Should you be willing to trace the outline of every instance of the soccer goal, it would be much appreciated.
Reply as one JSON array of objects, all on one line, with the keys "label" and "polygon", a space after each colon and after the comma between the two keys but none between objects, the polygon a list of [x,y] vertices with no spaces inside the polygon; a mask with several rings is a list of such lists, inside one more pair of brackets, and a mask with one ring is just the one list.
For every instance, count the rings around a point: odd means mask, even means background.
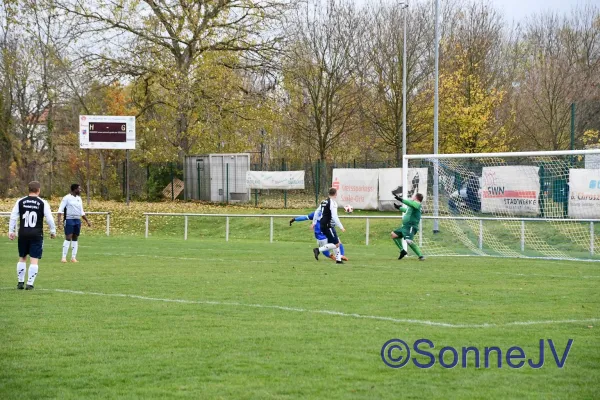
[{"label": "soccer goal", "polygon": [[[405,197],[412,194],[409,175],[427,183],[427,191],[423,206],[424,212],[418,239],[424,252],[429,255],[465,255],[587,260],[600,261],[600,149],[574,151],[417,155],[405,155],[403,161],[403,187]],[[416,184],[422,192],[422,184]]]}]

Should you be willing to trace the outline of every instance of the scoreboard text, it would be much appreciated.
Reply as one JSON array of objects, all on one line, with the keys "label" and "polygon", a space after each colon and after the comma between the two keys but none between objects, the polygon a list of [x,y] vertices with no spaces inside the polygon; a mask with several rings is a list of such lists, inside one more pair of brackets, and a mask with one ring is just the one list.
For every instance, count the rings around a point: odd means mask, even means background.
[{"label": "scoreboard text", "polygon": [[127,136],[126,138],[127,127],[126,123],[114,122],[89,122],[89,142],[126,142]]}]

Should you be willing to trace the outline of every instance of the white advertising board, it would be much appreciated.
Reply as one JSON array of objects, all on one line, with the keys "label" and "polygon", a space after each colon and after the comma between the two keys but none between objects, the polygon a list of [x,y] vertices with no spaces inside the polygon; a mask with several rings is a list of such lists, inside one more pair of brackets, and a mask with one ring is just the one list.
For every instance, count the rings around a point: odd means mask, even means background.
[{"label": "white advertising board", "polygon": [[[386,168],[384,169],[379,169],[379,210],[394,210],[393,204],[397,203],[392,192],[397,193],[402,193],[402,188],[403,184],[402,179],[402,168]],[[424,196],[423,203],[426,201],[427,196],[428,168],[408,168],[408,177],[407,198],[411,198],[416,193],[420,193]]]},{"label": "white advertising board", "polygon": [[246,184],[249,189],[280,189],[284,190],[303,189],[305,188],[305,171],[246,171]]},{"label": "white advertising board", "polygon": [[484,213],[492,213],[506,215],[537,215],[539,212],[539,200],[540,188],[539,167],[535,166],[499,166],[495,167],[484,167],[482,171],[482,177],[481,210]]},{"label": "white advertising board", "polygon": [[332,179],[333,179],[332,186],[338,190],[337,199],[338,206],[342,207],[346,205],[351,205],[354,209],[371,210],[375,210],[378,206],[378,181],[379,171],[376,169],[334,169]]},{"label": "white advertising board", "polygon": [[570,218],[591,219],[596,219],[600,218],[600,168],[598,169],[570,169],[569,174],[569,192],[568,213]]}]

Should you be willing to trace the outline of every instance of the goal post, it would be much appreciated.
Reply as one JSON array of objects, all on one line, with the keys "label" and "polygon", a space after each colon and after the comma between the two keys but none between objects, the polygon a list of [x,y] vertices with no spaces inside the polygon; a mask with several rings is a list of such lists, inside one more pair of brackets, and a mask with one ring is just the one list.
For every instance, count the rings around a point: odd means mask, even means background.
[{"label": "goal post", "polygon": [[[403,159],[403,193],[406,198],[411,196],[411,183],[408,178],[417,174],[427,181],[427,191],[424,195],[422,228],[420,238],[424,251],[430,255],[468,255],[535,258],[600,260],[600,149],[567,151],[405,155]],[[438,173],[438,198],[434,197],[434,176]]]}]

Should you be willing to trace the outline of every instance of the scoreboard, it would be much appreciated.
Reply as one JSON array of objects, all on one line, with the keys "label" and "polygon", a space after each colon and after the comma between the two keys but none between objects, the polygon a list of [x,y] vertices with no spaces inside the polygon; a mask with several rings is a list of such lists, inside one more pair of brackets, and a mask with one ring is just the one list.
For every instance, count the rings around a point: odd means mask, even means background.
[{"label": "scoreboard", "polygon": [[135,149],[135,117],[131,116],[103,116],[81,115],[79,132],[80,142],[80,148],[87,149]]}]

